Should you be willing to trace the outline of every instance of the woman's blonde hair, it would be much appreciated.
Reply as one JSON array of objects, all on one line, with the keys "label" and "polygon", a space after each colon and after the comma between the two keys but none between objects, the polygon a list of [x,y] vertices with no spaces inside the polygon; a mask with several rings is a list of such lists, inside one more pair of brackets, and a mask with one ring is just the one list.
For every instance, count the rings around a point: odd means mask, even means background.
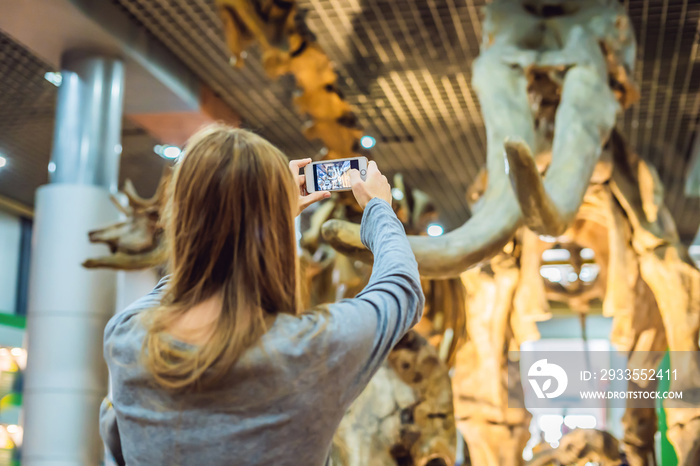
[{"label": "woman's blonde hair", "polygon": [[[301,308],[299,271],[295,233],[295,220],[299,191],[284,155],[266,140],[246,130],[217,125],[203,129],[192,136],[174,170],[164,214],[165,229],[171,275],[161,306],[148,313],[145,321],[147,332],[142,353],[144,365],[160,386],[174,390],[201,390],[214,385],[226,375],[245,350],[253,345],[266,331],[266,319],[280,313],[299,315]],[[169,340],[166,330],[190,309],[217,293],[221,293],[222,307],[209,341],[195,348],[182,347]]]}]

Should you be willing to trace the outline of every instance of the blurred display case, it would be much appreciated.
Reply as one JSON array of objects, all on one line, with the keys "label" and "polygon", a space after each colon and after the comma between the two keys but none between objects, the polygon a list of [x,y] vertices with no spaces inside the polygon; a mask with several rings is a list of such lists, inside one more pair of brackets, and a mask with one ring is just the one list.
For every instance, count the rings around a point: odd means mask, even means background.
[{"label": "blurred display case", "polygon": [[9,314],[0,314],[0,466],[15,466],[20,464],[22,441],[23,434],[22,421],[23,378],[27,359],[27,353],[23,346],[26,323],[26,317]]}]

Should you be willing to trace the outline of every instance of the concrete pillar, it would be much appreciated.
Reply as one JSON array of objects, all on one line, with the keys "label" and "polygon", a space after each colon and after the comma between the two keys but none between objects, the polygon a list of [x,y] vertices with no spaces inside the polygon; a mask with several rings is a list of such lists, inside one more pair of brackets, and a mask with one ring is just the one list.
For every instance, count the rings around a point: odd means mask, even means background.
[{"label": "concrete pillar", "polygon": [[29,292],[27,335],[28,361],[24,390],[24,436],[22,465],[70,466],[99,465],[103,460],[103,449],[98,430],[99,403],[107,391],[107,373],[102,354],[103,327],[113,313],[115,304],[115,272],[83,269],[81,264],[87,257],[105,254],[104,246],[90,245],[86,232],[116,222],[118,213],[109,200],[110,194],[117,191],[124,79],[124,69],[121,60],[85,51],[70,51],[62,57],[62,84],[59,88],[54,139],[50,168],[50,183],[37,190]]}]

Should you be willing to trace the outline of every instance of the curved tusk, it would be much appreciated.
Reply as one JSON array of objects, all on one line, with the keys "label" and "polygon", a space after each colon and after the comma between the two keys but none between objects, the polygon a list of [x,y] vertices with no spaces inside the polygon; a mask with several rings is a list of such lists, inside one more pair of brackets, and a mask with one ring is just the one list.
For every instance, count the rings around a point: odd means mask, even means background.
[{"label": "curved tusk", "polygon": [[[505,159],[503,155],[503,144],[508,136],[517,136],[531,144],[535,142],[534,123],[529,104],[526,77],[521,68],[511,66],[503,61],[496,49],[486,49],[474,62],[472,83],[479,97],[486,129],[487,143],[487,168],[489,179],[486,190],[473,216],[462,226],[440,237],[412,236],[408,237],[422,276],[426,278],[448,278],[456,276],[473,265],[488,259],[502,250],[511,239],[519,226],[522,215],[505,170]],[[335,221],[324,226],[323,236],[334,248],[346,254],[361,253],[364,249],[359,240],[359,226],[345,222]]]},{"label": "curved tusk", "polygon": [[358,224],[342,220],[333,219],[325,222],[322,227],[322,236],[334,249],[341,253],[368,263],[373,262],[373,254],[361,243],[360,236],[360,225]]},{"label": "curved tusk", "polygon": [[540,235],[558,236],[564,233],[567,227],[567,222],[558,211],[557,208],[546,193],[543,182],[528,145],[521,140],[510,140],[505,142],[505,150],[509,168],[508,172],[509,178],[522,212],[524,222],[529,229]]},{"label": "curved tusk", "polygon": [[538,172],[528,146],[520,141],[512,141],[505,144],[509,167],[509,177],[524,216],[524,223],[532,230],[540,235],[557,236],[563,233],[579,209],[604,145],[613,129],[620,107],[607,83],[607,76],[602,76],[593,66],[579,65],[567,71],[562,89],[562,94],[555,118],[555,131],[552,149],[552,160],[543,182]]},{"label": "curved tusk", "polygon": [[301,245],[314,251],[318,248],[319,237],[321,234],[322,225],[329,219],[338,204],[338,200],[330,199],[319,205],[317,209],[312,213],[309,221],[310,227],[302,233]]},{"label": "curved tusk", "polygon": [[[409,242],[417,260],[421,276],[425,278],[448,278],[456,276],[468,268],[491,257],[501,251],[510,240],[520,224],[521,214],[511,188],[504,177],[496,178],[487,190],[482,207],[462,226],[440,237],[416,236],[408,236]],[[360,224],[338,220],[330,220],[323,225],[322,233],[325,240],[335,249],[342,253],[367,262],[372,262],[372,255],[360,242]]]},{"label": "curved tusk", "polygon": [[510,187],[505,182],[503,187],[493,187],[479,210],[462,226],[440,237],[410,236],[408,238],[416,258],[421,276],[427,278],[450,278],[479,263],[489,259],[501,251],[512,238],[520,223],[521,214]]}]

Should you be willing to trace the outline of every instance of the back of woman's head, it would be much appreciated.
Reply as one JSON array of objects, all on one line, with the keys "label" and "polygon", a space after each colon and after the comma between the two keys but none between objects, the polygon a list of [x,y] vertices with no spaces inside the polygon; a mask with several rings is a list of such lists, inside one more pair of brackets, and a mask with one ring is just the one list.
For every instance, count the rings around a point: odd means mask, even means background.
[{"label": "back of woman's head", "polygon": [[[174,390],[207,388],[224,377],[244,351],[257,341],[266,329],[266,318],[279,313],[299,314],[300,298],[294,222],[299,192],[285,156],[265,139],[245,130],[218,125],[204,129],[192,136],[175,168],[164,213],[165,233],[169,256],[171,277],[161,307],[152,311],[146,321],[148,331],[143,354],[146,367],[161,386]],[[221,296],[222,308],[208,341],[196,349],[173,346],[166,336],[168,328],[194,306],[216,295]]]}]

